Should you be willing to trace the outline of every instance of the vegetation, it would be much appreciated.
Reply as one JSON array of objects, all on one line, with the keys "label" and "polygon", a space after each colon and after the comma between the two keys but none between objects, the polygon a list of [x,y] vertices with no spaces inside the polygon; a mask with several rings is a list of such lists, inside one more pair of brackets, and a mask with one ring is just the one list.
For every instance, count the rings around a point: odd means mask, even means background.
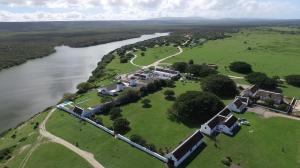
[{"label": "vegetation", "polygon": [[212,75],[207,77],[202,81],[201,86],[203,91],[205,91],[213,93],[223,98],[233,97],[238,93],[237,88],[237,87],[234,81],[227,76],[221,75]]},{"label": "vegetation", "polygon": [[95,87],[92,83],[87,82],[83,82],[79,84],[78,83],[77,88],[78,89],[77,93],[84,93],[91,89]]},{"label": "vegetation", "polygon": [[172,64],[172,68],[175,70],[180,72],[183,73],[187,72],[188,66],[189,65],[185,62],[176,62]]},{"label": "vegetation", "polygon": [[239,62],[232,62],[229,66],[230,70],[238,73],[247,74],[252,72],[252,69],[251,65],[245,62],[237,61]]},{"label": "vegetation", "polygon": [[188,73],[195,77],[205,77],[211,74],[215,74],[218,72],[214,69],[205,64],[199,64],[189,63],[189,64],[185,62],[176,62],[172,64],[172,68],[182,73]]},{"label": "vegetation", "polygon": [[143,104],[143,108],[150,108],[151,106],[150,102],[151,104],[151,100],[147,99],[144,99],[140,102]]},{"label": "vegetation", "polygon": [[286,76],[285,78],[288,84],[298,87],[300,87],[300,75],[288,75],[290,76]]},{"label": "vegetation", "polygon": [[175,99],[174,95],[175,97],[175,92],[173,90],[167,89],[169,90],[164,91],[165,99],[170,100],[174,100]]},{"label": "vegetation", "polygon": [[215,95],[211,93],[206,92],[194,91],[190,91],[180,95],[175,102],[171,110],[171,114],[174,115],[180,119],[187,119],[191,121],[202,122],[207,120],[213,116],[217,113],[223,108],[224,108],[224,103]]},{"label": "vegetation", "polygon": [[115,133],[122,134],[124,134],[130,130],[130,126],[129,128],[130,123],[129,121],[123,118],[116,118],[118,119],[114,120],[113,127],[113,131],[114,129]]},{"label": "vegetation", "polygon": [[119,107],[115,107],[111,109],[110,109],[109,113],[111,121],[112,120],[114,120],[123,116],[122,115],[121,113],[122,111]]},{"label": "vegetation", "polygon": [[256,84],[257,85],[261,88],[269,90],[273,90],[277,88],[278,84],[276,79],[272,78],[269,78],[266,74],[259,72],[255,72],[251,73],[246,76],[245,77],[248,82],[252,84]]}]

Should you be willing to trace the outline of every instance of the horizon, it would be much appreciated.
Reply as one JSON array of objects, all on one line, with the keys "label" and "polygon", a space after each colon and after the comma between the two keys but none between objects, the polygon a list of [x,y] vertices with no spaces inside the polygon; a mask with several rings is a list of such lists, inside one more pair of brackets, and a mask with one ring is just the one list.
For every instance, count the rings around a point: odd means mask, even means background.
[{"label": "horizon", "polygon": [[300,13],[300,2],[296,0],[278,1],[280,0],[253,0],[249,1],[245,0],[187,0],[189,1],[181,0],[103,0],[33,0],[29,0],[25,1],[21,0],[0,0],[0,22],[28,22],[51,21],[134,21],[149,20],[159,18],[191,18],[189,17],[203,18],[212,20],[225,19],[257,19],[276,20],[299,19]]}]

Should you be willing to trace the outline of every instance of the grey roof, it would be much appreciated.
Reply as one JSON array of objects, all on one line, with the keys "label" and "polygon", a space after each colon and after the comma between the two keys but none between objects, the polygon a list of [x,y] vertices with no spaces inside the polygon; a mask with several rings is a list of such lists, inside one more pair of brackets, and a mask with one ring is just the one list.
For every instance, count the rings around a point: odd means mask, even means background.
[{"label": "grey roof", "polygon": [[283,95],[279,93],[269,91],[263,90],[259,90],[259,92],[258,90],[254,96],[257,97],[262,97],[271,99],[276,100],[281,100],[283,99]]}]

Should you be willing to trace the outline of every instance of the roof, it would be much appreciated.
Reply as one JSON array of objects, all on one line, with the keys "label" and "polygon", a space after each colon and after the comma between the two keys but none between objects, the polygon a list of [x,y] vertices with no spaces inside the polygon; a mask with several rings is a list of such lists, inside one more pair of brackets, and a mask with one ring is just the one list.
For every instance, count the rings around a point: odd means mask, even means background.
[{"label": "roof", "polygon": [[254,85],[249,88],[249,89],[253,94],[257,92],[259,89],[260,88],[256,85]]},{"label": "roof", "polygon": [[210,128],[214,128],[215,127],[220,123],[222,118],[219,117],[221,116],[217,115],[215,116],[210,120],[207,122],[207,124]]},{"label": "roof", "polygon": [[203,136],[199,130],[197,130],[193,135],[188,138],[182,143],[173,151],[172,152],[172,153],[177,160],[179,160],[193,147],[203,138]]},{"label": "roof", "polygon": [[73,112],[79,115],[81,115],[82,114],[84,110],[81,108],[76,106],[73,108]]},{"label": "roof", "polygon": [[254,96],[269,98],[274,100],[275,98],[275,100],[278,99],[283,99],[283,95],[280,93],[273,92],[264,90],[259,90]]},{"label": "roof", "polygon": [[228,116],[231,112],[228,108],[224,108],[220,113],[219,111],[219,115],[227,117],[225,116]]},{"label": "roof", "polygon": [[236,107],[239,108],[243,105],[243,102],[238,98],[237,100],[236,98],[234,102],[233,102]]},{"label": "roof", "polygon": [[238,119],[234,116],[233,115],[225,121],[224,125],[225,125],[229,128],[233,126],[237,121]]},{"label": "roof", "polygon": [[175,74],[175,75],[179,74],[179,71],[172,70],[170,69],[166,69],[157,67],[156,66],[155,71],[166,72],[164,73]]}]

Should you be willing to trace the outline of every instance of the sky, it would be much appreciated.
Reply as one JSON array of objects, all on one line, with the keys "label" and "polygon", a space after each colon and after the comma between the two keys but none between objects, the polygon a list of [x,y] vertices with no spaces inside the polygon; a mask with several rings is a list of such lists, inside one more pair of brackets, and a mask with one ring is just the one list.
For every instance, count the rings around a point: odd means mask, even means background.
[{"label": "sky", "polygon": [[0,0],[0,22],[23,21],[66,21],[89,20],[139,20],[163,17],[201,17],[213,19],[224,18],[246,18],[289,19],[300,19],[300,0]]}]

